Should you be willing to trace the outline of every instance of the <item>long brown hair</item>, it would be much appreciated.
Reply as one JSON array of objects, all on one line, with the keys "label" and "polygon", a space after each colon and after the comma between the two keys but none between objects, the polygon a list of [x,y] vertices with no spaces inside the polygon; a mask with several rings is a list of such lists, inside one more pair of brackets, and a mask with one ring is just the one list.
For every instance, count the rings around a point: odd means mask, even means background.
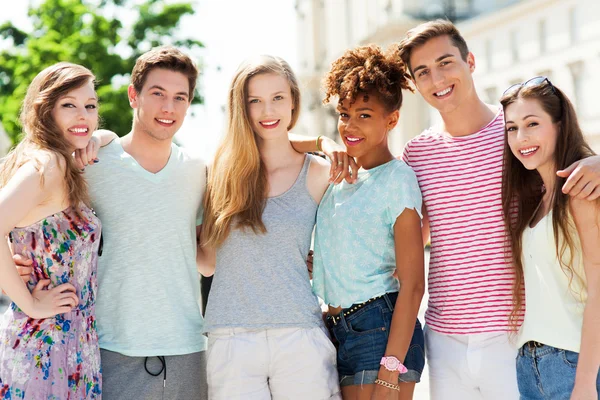
[{"label": "long brown hair", "polygon": [[[524,278],[522,256],[522,234],[532,219],[543,196],[543,184],[540,174],[535,170],[527,170],[523,165],[512,153],[508,145],[507,134],[505,129],[504,163],[502,185],[502,195],[504,219],[510,240],[510,246],[516,278],[513,284],[513,307],[510,317],[511,324],[516,328],[523,309],[523,298]],[[558,130],[556,146],[553,159],[556,170],[564,169],[577,161],[595,154],[585,140],[577,119],[573,105],[561,90],[552,85],[547,80],[539,84],[518,87],[502,96],[500,101],[504,110],[518,99],[531,99],[539,102],[545,112],[550,115]],[[557,257],[563,270],[567,275],[571,284],[574,279],[581,280],[573,265],[573,256],[576,252],[578,240],[572,219],[569,212],[569,196],[562,193],[562,187],[566,178],[556,177],[552,198],[552,223]]]},{"label": "long brown hair", "polygon": [[0,168],[0,188],[5,186],[17,170],[27,162],[32,161],[41,170],[41,161],[35,155],[35,151],[46,150],[58,155],[64,161],[65,169],[65,190],[69,203],[77,212],[81,203],[89,204],[89,199],[86,182],[80,171],[76,168],[69,145],[66,140],[63,133],[54,121],[52,112],[58,100],[72,90],[77,89],[95,79],[94,75],[85,67],[71,63],[61,62],[46,68],[37,75],[29,86],[20,113],[20,120],[24,134],[24,138],[6,157]]},{"label": "long brown hair", "polygon": [[261,159],[255,136],[248,114],[248,83],[251,78],[260,74],[277,74],[286,78],[290,86],[293,103],[292,117],[288,130],[292,129],[298,119],[300,108],[300,91],[296,77],[288,63],[279,57],[262,56],[246,61],[240,65],[230,86],[228,100],[228,124],[225,137],[217,149],[213,165],[209,172],[204,203],[204,219],[202,227],[203,245],[220,246],[228,235],[234,222],[237,227],[246,227],[262,234],[267,231],[262,220],[262,213],[265,206],[268,186],[265,166]]}]

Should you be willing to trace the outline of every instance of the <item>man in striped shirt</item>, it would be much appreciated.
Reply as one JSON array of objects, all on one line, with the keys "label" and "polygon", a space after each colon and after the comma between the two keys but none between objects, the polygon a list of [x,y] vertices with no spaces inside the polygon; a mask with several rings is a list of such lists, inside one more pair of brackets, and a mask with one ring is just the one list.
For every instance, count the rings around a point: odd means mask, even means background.
[{"label": "man in striped shirt", "polygon": [[[431,252],[428,281],[429,301],[426,316],[426,343],[430,378],[431,398],[448,400],[459,399],[518,399],[515,362],[516,350],[508,334],[511,329],[508,318],[512,307],[512,287],[514,278],[502,214],[501,191],[504,139],[504,119],[500,107],[485,104],[477,95],[472,77],[475,67],[475,60],[466,43],[454,25],[448,21],[439,20],[422,24],[410,31],[400,44],[402,56],[418,90],[427,102],[439,111],[443,121],[441,125],[428,129],[407,144],[402,158],[416,173],[424,200],[423,232],[425,241],[431,237]],[[566,184],[572,195],[594,198],[600,194],[598,188],[600,161],[596,157],[584,161]],[[565,171],[566,176],[573,170],[574,166]]]}]

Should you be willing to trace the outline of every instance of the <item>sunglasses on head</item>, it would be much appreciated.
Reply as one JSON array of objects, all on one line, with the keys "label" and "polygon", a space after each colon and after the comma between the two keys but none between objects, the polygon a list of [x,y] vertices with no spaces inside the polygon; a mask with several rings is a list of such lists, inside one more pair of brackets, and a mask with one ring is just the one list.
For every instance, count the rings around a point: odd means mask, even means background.
[{"label": "sunglasses on head", "polygon": [[537,76],[524,82],[520,83],[514,84],[509,87],[504,91],[502,96],[507,95],[505,94],[510,93],[518,88],[524,87],[528,87],[540,85],[546,82],[550,87],[554,95],[558,95],[555,87],[547,77],[543,76]]}]

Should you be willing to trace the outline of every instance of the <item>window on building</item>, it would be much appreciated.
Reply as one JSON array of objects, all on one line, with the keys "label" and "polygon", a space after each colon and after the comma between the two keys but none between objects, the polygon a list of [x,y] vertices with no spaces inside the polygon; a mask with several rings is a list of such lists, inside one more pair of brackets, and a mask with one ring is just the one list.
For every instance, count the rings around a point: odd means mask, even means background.
[{"label": "window on building", "polygon": [[575,7],[571,7],[568,11],[568,21],[569,33],[570,43],[573,44],[579,39],[578,34],[577,8]]},{"label": "window on building", "polygon": [[546,21],[547,20],[543,19],[539,21],[538,30],[540,53],[543,54],[546,52],[547,48],[547,41],[546,43],[547,35],[547,28]]},{"label": "window on building", "polygon": [[492,40],[493,39],[489,38],[485,41],[485,57],[487,69],[488,71],[492,71],[493,69],[493,53]]},{"label": "window on building", "polygon": [[517,32],[518,31],[514,30],[509,33],[510,42],[510,48],[513,62],[514,61],[518,61],[519,59],[518,43],[517,36]]},{"label": "window on building", "polygon": [[354,38],[352,26],[353,8],[352,1],[350,0],[345,0],[345,24],[346,36],[349,44],[350,43],[354,43]]},{"label": "window on building", "polygon": [[582,114],[583,112],[583,107],[582,100],[584,79],[584,65],[582,61],[578,61],[568,65],[569,70],[571,74],[573,87],[573,98],[571,99],[574,104],[577,113]]},{"label": "window on building", "polygon": [[394,9],[392,0],[387,0],[387,1],[385,5],[384,10],[388,17],[392,17]]}]

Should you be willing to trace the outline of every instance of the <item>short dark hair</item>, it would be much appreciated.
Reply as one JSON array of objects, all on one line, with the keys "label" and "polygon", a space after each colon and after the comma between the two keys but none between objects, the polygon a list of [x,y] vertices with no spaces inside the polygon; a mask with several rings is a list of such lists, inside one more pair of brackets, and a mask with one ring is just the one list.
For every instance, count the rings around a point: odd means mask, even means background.
[{"label": "short dark hair", "polygon": [[339,101],[349,100],[351,105],[359,95],[375,94],[389,111],[399,110],[403,101],[402,89],[413,91],[410,85],[410,77],[406,72],[406,68],[399,56],[397,46],[393,46],[385,52],[379,45],[372,44],[347,50],[344,54],[331,64],[331,68],[322,81],[326,96],[322,103],[328,104],[331,97],[335,96],[339,97]]},{"label": "short dark hair", "polygon": [[188,78],[189,86],[189,95],[190,103],[193,98],[198,76],[198,70],[191,58],[175,47],[169,46],[161,46],[153,49],[143,54],[137,59],[131,75],[131,81],[136,92],[140,93],[145,82],[146,78],[150,71],[159,68],[182,73]]},{"label": "short dark hair", "polygon": [[453,23],[447,20],[441,19],[436,20],[423,23],[408,31],[405,38],[399,44],[399,49],[400,57],[408,67],[410,74],[414,77],[410,63],[410,57],[413,50],[422,46],[431,39],[442,36],[448,36],[454,46],[458,48],[463,60],[466,61],[469,53],[469,49],[465,40]]}]

